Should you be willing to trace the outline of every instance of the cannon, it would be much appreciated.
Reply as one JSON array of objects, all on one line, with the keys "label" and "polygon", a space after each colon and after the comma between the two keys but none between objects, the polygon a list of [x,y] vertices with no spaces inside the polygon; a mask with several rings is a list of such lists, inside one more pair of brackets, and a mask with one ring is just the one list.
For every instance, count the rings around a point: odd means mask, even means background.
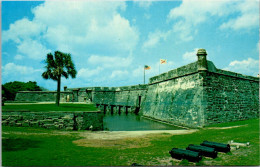
[{"label": "cannon", "polygon": [[209,147],[215,148],[215,151],[222,152],[226,152],[224,153],[230,152],[230,145],[228,144],[219,143],[215,142],[203,141],[204,142],[199,145]]},{"label": "cannon", "polygon": [[172,148],[172,150],[168,152],[170,153],[172,158],[175,158],[180,160],[181,159],[187,159],[188,161],[197,162],[201,160],[202,158],[201,153],[199,152],[197,152],[189,150],[180,149],[176,148]]},{"label": "cannon", "polygon": [[186,149],[186,150],[197,151],[195,152],[200,152],[202,156],[210,157],[212,158],[216,158],[217,156],[217,151],[215,151],[215,148],[214,148],[203,146],[190,144]]}]

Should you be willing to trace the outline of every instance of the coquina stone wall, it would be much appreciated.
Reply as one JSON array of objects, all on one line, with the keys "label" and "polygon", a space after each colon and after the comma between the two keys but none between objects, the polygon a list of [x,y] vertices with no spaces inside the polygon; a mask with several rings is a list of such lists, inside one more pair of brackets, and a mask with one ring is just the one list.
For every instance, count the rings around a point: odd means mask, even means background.
[{"label": "coquina stone wall", "polygon": [[118,87],[113,87],[107,88],[109,87],[94,88],[92,93],[93,103],[95,103],[101,110],[109,112],[116,112],[114,113],[121,112],[138,112],[143,101],[147,90],[147,85],[134,85],[136,86]]},{"label": "coquina stone wall", "polygon": [[66,91],[70,91],[73,92],[74,101],[77,102],[82,102],[91,103],[92,101],[92,93],[93,87],[84,87],[82,88],[76,88],[66,89]]},{"label": "coquina stone wall", "polygon": [[150,85],[147,92],[145,102],[142,104],[141,111],[143,115],[165,121],[174,123],[175,124],[183,126],[195,127],[202,126],[204,118],[202,107],[204,105],[201,100],[203,95],[202,78],[199,73],[189,75],[156,83]]},{"label": "coquina stone wall", "polygon": [[73,101],[77,101],[89,103],[94,103],[101,111],[110,112],[138,112],[143,115],[149,117],[173,123],[179,125],[190,127],[203,127],[210,124],[255,118],[259,117],[259,78],[222,70],[216,68],[213,62],[206,60],[207,52],[203,49],[199,49],[197,54],[198,60],[195,62],[170,71],[150,78],[149,83],[145,85],[140,85],[120,87],[95,87],[73,88],[67,89],[66,92],[70,92],[73,97]]},{"label": "coquina stone wall", "polygon": [[240,74],[228,71],[217,69],[211,61],[207,61],[205,55],[202,61],[200,58],[198,61],[152,78],[151,77],[146,96],[145,101],[141,107],[141,111],[143,115],[185,126],[192,127],[203,127],[212,124],[255,118],[259,117],[259,78]]},{"label": "coquina stone wall", "polygon": [[204,88],[206,92],[204,96],[207,102],[207,105],[205,109],[205,124],[207,125],[217,123],[228,122],[253,118],[259,117],[259,79],[254,77],[244,76],[240,74],[222,70],[218,70],[215,72],[207,72],[205,76],[205,84]]},{"label": "coquina stone wall", "polygon": [[[198,61],[193,63],[189,64],[162,74],[151,78],[150,77],[148,89],[146,96],[145,101],[141,107],[141,111],[143,115],[179,125],[181,126],[196,127],[204,127],[204,108],[207,106],[203,98],[204,93],[203,82],[204,78],[203,75],[203,71],[198,71]],[[209,68],[215,68],[212,62],[208,61]]]},{"label": "coquina stone wall", "polygon": [[2,112],[2,125],[5,126],[10,126],[33,127],[40,127],[50,129],[74,130],[103,130],[103,113],[95,111],[91,112],[86,112],[82,111],[78,112],[63,112],[59,111],[45,112],[31,112],[23,111],[19,112],[5,111],[7,112]]},{"label": "coquina stone wall", "polygon": [[[22,101],[39,102],[55,102],[56,100],[56,96],[57,92],[55,91],[20,91],[16,94],[15,101]],[[74,98],[73,92],[68,92],[68,91],[66,92],[61,92],[60,97],[60,102],[71,102],[75,101]]]}]

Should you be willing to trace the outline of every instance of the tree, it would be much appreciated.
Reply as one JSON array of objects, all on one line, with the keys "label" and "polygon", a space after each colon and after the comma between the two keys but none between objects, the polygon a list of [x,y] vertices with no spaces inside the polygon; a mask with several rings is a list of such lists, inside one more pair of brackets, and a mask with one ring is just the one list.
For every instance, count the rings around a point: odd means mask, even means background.
[{"label": "tree", "polygon": [[12,81],[14,82],[9,82],[4,84],[3,86],[2,84],[2,97],[4,97],[8,100],[13,100],[11,101],[15,100],[16,93],[19,91],[42,91],[42,90],[37,84],[37,82],[33,81],[34,82],[30,81],[25,83],[26,82]]},{"label": "tree", "polygon": [[74,64],[71,59],[71,55],[66,53],[63,53],[59,51],[55,51],[54,56],[50,53],[47,54],[47,59],[45,60],[46,66],[45,65],[46,71],[42,73],[42,77],[45,79],[52,79],[56,81],[57,81],[57,87],[56,106],[57,104],[59,107],[60,96],[61,76],[65,77],[66,79],[70,76],[75,79],[77,72],[74,65]]}]

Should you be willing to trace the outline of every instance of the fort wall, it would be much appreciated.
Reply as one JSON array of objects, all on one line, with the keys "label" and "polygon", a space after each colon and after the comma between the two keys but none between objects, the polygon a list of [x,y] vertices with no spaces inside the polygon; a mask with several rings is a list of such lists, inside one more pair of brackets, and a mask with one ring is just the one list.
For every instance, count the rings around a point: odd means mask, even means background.
[{"label": "fort wall", "polygon": [[[57,92],[55,91],[20,91],[16,94],[15,101],[20,101],[41,102],[55,102],[56,100],[56,96]],[[60,102],[72,102],[74,101],[73,92],[64,92],[62,91],[60,95]]]},{"label": "fort wall", "polygon": [[244,76],[241,74],[231,72],[217,69],[217,72],[207,72],[205,78],[204,86],[205,92],[204,98],[205,98],[207,103],[204,115],[205,115],[205,124],[207,125],[216,123],[229,122],[233,121],[242,120],[259,117],[259,78],[248,76]]},{"label": "fort wall", "polygon": [[81,112],[64,112],[60,111],[56,112],[35,112],[23,111],[17,112],[19,111],[11,112],[13,111],[10,111],[6,112],[2,112],[2,125],[6,126],[10,126],[33,127],[40,127],[50,129],[73,130],[103,130],[103,113],[97,111],[89,112],[79,111]]},{"label": "fort wall", "polygon": [[[197,54],[198,61],[150,78],[149,84],[131,86],[117,87],[94,87],[74,88],[66,89],[64,95],[67,93],[73,96],[72,101],[76,101],[90,103],[94,103],[101,111],[108,112],[138,112],[143,115],[149,117],[172,123],[178,125],[190,127],[203,127],[210,124],[255,118],[259,117],[259,78],[240,74],[228,71],[217,69],[213,62],[206,60],[207,53],[204,49],[200,49]],[[28,99],[35,99],[32,96]]]},{"label": "fort wall", "polygon": [[186,75],[182,77],[177,77],[173,79],[167,80],[149,85],[149,87],[146,95],[146,99],[141,108],[141,111],[143,115],[165,121],[173,123],[178,125],[192,127],[198,127],[203,126],[203,122],[204,118],[202,107],[206,104],[202,104],[203,91],[201,73],[193,73],[195,74]]},{"label": "fort wall", "polygon": [[117,87],[113,87],[107,88],[109,87],[94,88],[92,94],[93,99],[93,103],[97,104],[98,107],[104,111],[117,112],[138,112],[143,101],[147,90],[147,85],[136,85],[134,86]]}]

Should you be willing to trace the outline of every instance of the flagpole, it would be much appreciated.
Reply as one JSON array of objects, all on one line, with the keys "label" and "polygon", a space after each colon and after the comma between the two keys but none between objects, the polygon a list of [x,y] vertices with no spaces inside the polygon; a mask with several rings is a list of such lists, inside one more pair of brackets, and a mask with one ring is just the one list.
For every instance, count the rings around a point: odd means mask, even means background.
[{"label": "flagpole", "polygon": [[145,66],[144,68],[144,85],[145,83]]},{"label": "flagpole", "polygon": [[160,62],[159,64],[159,75],[160,73]]}]

